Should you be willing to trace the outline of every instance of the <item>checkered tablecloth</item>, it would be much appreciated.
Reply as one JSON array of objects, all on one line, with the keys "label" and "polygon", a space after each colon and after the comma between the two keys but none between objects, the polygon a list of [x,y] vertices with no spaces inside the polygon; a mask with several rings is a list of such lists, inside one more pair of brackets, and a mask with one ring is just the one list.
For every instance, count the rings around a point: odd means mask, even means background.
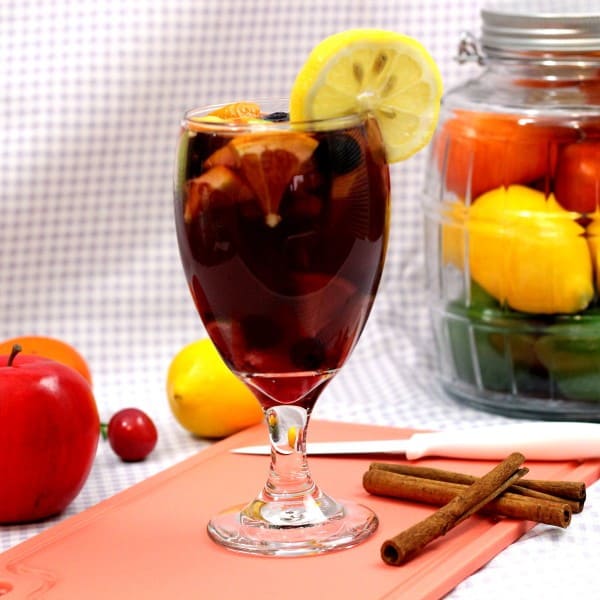
[{"label": "checkered tablecloth", "polygon": [[[270,0],[0,0],[0,339],[28,333],[51,335],[71,342],[87,359],[93,371],[96,400],[104,421],[119,408],[138,405],[157,421],[161,436],[156,451],[143,463],[124,464],[102,443],[88,484],[60,519],[76,513],[202,449],[207,443],[191,437],[177,425],[168,409],[165,392],[166,371],[172,357],[184,344],[205,335],[188,293],[177,252],[172,215],[171,186],[175,143],[180,116],[187,107],[218,101],[287,94],[296,73],[312,47],[330,33],[353,27],[378,27],[403,31],[423,41],[440,66],[447,88],[473,74],[474,66],[459,66],[453,59],[462,30],[478,31],[480,2],[473,0],[305,0],[297,2]],[[425,305],[421,199],[426,157],[423,153],[393,168],[393,228],[383,285],[370,321],[352,359],[319,401],[314,417],[397,426],[437,428],[495,423],[507,420],[458,405],[441,392],[431,377],[433,347]],[[450,593],[452,599],[515,598],[600,597],[597,548],[600,531],[600,488],[591,486],[586,510],[565,532],[538,526]],[[4,550],[56,523],[55,519],[40,524],[0,527],[0,550]]]}]

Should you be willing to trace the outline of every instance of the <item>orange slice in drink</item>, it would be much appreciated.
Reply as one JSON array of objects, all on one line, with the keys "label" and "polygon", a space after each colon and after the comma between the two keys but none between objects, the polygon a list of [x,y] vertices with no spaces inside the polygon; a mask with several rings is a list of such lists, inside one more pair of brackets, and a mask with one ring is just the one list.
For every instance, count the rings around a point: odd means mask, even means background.
[{"label": "orange slice in drink", "polygon": [[231,143],[228,143],[214,152],[204,161],[203,166],[204,168],[209,169],[216,166],[225,166],[234,169],[239,166],[239,159]]},{"label": "orange slice in drink", "polygon": [[218,203],[225,204],[247,201],[253,197],[252,192],[241,178],[232,170],[226,166],[217,165],[187,183],[187,193],[184,214],[184,219],[187,224],[196,217],[199,213],[210,205],[214,205]]},{"label": "orange slice in drink", "polygon": [[210,116],[218,117],[225,120],[244,120],[260,118],[262,113],[259,105],[253,102],[244,102],[237,102],[225,105],[211,112]]},{"label": "orange slice in drink", "polygon": [[299,132],[273,131],[271,132],[259,132],[235,137],[225,146],[217,151],[206,160],[205,166],[219,165],[237,169],[243,177],[260,202],[268,225],[273,227],[277,225],[281,219],[279,212],[280,201],[286,188],[295,174],[299,172],[299,167],[311,157],[318,143],[313,137]]}]

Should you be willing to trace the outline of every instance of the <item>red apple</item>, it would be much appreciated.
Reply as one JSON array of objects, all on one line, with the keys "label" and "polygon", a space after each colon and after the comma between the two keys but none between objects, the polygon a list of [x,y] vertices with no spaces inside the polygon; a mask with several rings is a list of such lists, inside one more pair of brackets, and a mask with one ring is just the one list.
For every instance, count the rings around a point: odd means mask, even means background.
[{"label": "red apple", "polygon": [[557,200],[565,209],[582,213],[593,213],[600,205],[600,140],[587,140],[567,145],[560,154],[557,166],[554,191]]},{"label": "red apple", "polygon": [[0,356],[0,523],[12,523],[36,521],[62,512],[78,494],[87,479],[94,460],[99,436],[99,417],[90,384],[73,368],[40,356],[17,354],[18,349],[9,356]]}]

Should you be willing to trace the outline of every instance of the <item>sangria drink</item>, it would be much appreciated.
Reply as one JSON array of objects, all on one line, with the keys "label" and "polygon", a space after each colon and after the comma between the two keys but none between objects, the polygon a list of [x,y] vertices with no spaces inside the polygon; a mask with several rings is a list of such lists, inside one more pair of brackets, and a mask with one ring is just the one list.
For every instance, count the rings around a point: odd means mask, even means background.
[{"label": "sangria drink", "polygon": [[[280,107],[261,103],[259,116],[249,119],[218,119],[218,107],[188,112],[184,121],[179,144],[175,209],[175,219],[181,257],[193,299],[208,333],[230,369],[252,388],[265,411],[274,451],[280,453],[264,491],[242,513],[245,525],[278,528],[319,523],[348,514],[348,509],[325,496],[311,480],[303,453],[305,431],[311,409],[321,391],[347,359],[366,323],[382,273],[389,226],[389,173],[377,124],[370,116],[358,115],[307,123],[290,123]],[[365,535],[376,526],[376,520],[365,507],[359,507],[360,520],[366,515]],[[294,480],[294,493],[287,487],[281,500],[281,467],[285,462],[285,481]],[[276,546],[276,553],[296,553],[298,541]],[[223,537],[222,525],[217,525],[212,534]]]},{"label": "sangria drink", "polygon": [[442,86],[439,72],[432,58],[417,41],[399,33],[373,29],[356,29],[335,34],[316,45],[297,75],[288,100],[235,103],[190,111],[184,117],[178,148],[175,193],[175,219],[181,257],[193,299],[209,335],[229,368],[253,391],[264,410],[270,440],[271,460],[267,481],[254,499],[215,516],[208,523],[208,532],[214,541],[236,551],[276,556],[299,556],[349,548],[368,538],[377,529],[377,516],[360,502],[334,500],[312,480],[306,457],[306,436],[310,414],[321,392],[345,363],[366,324],[381,277],[388,238],[390,207],[389,163],[407,159],[427,144],[436,125]]},{"label": "sangria drink", "polygon": [[371,142],[378,136],[375,123],[355,116],[317,127],[318,131],[289,130],[289,125],[266,120],[246,126],[205,124],[192,112],[182,136],[183,177],[176,209],[176,224],[184,268],[194,301],[210,336],[230,368],[260,392],[259,397],[265,409],[278,404],[300,403],[309,409],[315,399],[306,393],[330,378],[345,361],[366,322],[380,278],[387,237],[389,190],[388,173],[379,144]]}]

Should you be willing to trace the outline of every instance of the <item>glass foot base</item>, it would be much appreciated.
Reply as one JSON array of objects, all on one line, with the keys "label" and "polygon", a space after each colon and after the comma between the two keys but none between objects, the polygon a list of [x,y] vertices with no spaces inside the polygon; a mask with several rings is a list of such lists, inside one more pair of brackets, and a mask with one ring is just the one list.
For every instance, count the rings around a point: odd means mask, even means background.
[{"label": "glass foot base", "polygon": [[364,541],[377,529],[378,519],[370,509],[360,504],[347,501],[341,501],[336,515],[314,522],[314,515],[308,514],[300,508],[292,507],[280,512],[277,516],[262,512],[269,505],[261,506],[256,500],[253,504],[235,507],[214,517],[208,524],[208,535],[216,542],[232,550],[257,555],[291,557],[320,554],[350,548]]}]

